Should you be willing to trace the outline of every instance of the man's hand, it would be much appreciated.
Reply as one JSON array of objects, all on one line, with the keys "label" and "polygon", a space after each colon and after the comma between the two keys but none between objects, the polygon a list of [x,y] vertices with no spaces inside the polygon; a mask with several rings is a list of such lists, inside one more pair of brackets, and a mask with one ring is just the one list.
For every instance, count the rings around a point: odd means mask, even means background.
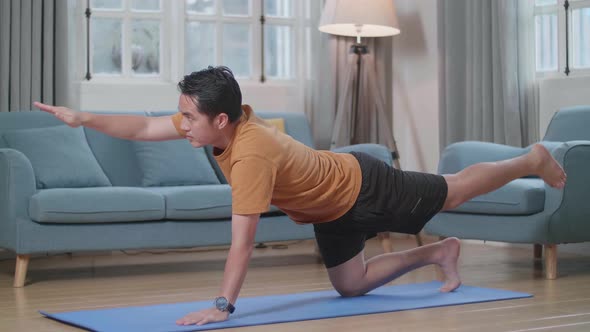
[{"label": "man's hand", "polygon": [[193,312],[188,314],[182,318],[176,321],[176,325],[203,325],[208,323],[224,321],[228,319],[229,313],[228,311],[223,312],[214,307],[213,308],[205,309],[197,312]]},{"label": "man's hand", "polygon": [[43,111],[53,114],[57,118],[66,124],[71,127],[78,127],[82,125],[82,116],[81,112],[76,111],[69,109],[65,107],[58,107],[44,104],[38,102],[34,102],[34,106],[38,108]]}]

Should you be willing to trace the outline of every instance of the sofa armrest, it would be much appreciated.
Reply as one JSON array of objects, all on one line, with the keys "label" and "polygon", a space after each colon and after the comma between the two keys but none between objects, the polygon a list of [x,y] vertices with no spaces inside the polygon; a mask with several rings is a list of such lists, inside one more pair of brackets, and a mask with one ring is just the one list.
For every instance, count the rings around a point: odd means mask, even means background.
[{"label": "sofa armrest", "polygon": [[522,148],[499,144],[486,142],[472,141],[465,141],[452,144],[446,147],[443,151],[440,158],[438,170],[438,174],[454,174],[471,165],[482,162],[492,162],[516,157],[524,154],[531,149]]},{"label": "sofa armrest", "polygon": [[392,165],[393,160],[391,152],[385,145],[370,143],[365,144],[358,144],[347,146],[335,148],[330,151],[341,153],[357,152],[361,152],[366,153],[388,164],[388,165]]},{"label": "sofa armrest", "polygon": [[0,149],[0,247],[16,250],[17,228],[16,218],[22,218],[29,219],[28,214],[28,205],[29,199],[36,191],[36,185],[34,172],[30,162],[26,156],[17,150],[11,149]]},{"label": "sofa armrest", "polygon": [[562,189],[556,189],[546,185],[546,201],[545,208],[547,213],[551,213],[549,228],[549,233],[553,243],[590,241],[590,141],[569,141],[561,144],[551,151],[552,155],[563,167],[567,175],[566,186]]}]

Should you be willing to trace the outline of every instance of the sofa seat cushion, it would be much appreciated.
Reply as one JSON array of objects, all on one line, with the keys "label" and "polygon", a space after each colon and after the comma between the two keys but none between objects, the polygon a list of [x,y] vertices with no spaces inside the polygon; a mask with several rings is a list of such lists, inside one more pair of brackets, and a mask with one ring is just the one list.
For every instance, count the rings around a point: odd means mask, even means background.
[{"label": "sofa seat cushion", "polygon": [[[146,189],[164,196],[166,203],[166,219],[175,220],[201,220],[226,219],[231,218],[232,214],[231,186],[224,184],[218,185],[181,186],[169,187],[150,187]],[[281,212],[275,206],[271,206],[269,213]]]},{"label": "sofa seat cushion", "polygon": [[161,195],[165,198],[166,206],[166,218],[173,220],[199,220],[224,219],[231,218],[232,212],[231,186],[219,184],[217,185],[180,186],[166,187],[150,187],[145,189]]},{"label": "sofa seat cushion", "polygon": [[117,222],[150,221],[163,219],[165,215],[165,199],[160,195],[142,188],[128,187],[98,187],[94,188],[64,189],[66,188],[41,190],[30,198],[29,205],[29,213],[32,220],[43,223],[94,223]]},{"label": "sofa seat cushion", "polygon": [[510,215],[531,215],[543,211],[545,200],[545,185],[543,180],[539,179],[517,179],[498,189],[487,194],[479,196],[463,204],[450,212],[477,214]]}]

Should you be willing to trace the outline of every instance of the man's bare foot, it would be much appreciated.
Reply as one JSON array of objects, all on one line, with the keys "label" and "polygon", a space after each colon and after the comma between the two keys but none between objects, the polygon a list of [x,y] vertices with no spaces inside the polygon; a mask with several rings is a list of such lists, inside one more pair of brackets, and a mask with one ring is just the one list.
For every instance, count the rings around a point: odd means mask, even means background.
[{"label": "man's bare foot", "polygon": [[544,181],[552,187],[560,189],[565,187],[566,175],[563,169],[544,146],[540,144],[535,144],[529,154],[529,156],[536,170],[536,174],[541,177]]},{"label": "man's bare foot", "polygon": [[444,275],[445,281],[444,285],[440,289],[441,292],[450,292],[461,286],[461,281],[458,272],[457,264],[460,251],[460,240],[454,237],[450,237],[438,243],[441,246],[439,262],[438,263]]}]

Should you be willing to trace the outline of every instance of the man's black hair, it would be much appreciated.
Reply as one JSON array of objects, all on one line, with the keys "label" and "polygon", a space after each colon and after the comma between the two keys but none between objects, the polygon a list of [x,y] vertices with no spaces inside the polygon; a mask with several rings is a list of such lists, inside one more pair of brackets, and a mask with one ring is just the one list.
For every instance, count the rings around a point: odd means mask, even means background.
[{"label": "man's black hair", "polygon": [[183,80],[178,83],[178,87],[182,94],[189,96],[194,102],[197,107],[197,111],[203,113],[212,119],[219,114],[223,113],[227,114],[231,123],[236,121],[242,116],[242,97],[240,88],[231,71],[228,67],[222,66],[215,67],[211,66],[207,68],[184,76]]}]

